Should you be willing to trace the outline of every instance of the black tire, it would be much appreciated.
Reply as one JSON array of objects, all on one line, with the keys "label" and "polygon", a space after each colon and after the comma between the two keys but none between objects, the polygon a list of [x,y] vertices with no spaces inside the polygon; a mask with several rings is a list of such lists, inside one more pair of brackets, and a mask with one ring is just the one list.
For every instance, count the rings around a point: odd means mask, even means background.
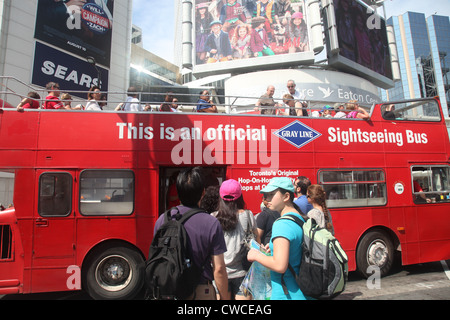
[{"label": "black tire", "polygon": [[98,300],[124,300],[133,299],[141,291],[144,281],[143,258],[137,250],[125,247],[113,247],[103,250],[97,250],[91,257],[87,264],[87,268],[85,274],[85,289],[92,298]]},{"label": "black tire", "polygon": [[368,271],[368,266],[379,266],[381,278],[389,273],[394,262],[394,246],[392,240],[385,232],[377,230],[378,231],[371,231],[364,235],[359,244],[356,251],[356,257],[357,269],[360,274],[366,278],[367,278],[374,273]]}]

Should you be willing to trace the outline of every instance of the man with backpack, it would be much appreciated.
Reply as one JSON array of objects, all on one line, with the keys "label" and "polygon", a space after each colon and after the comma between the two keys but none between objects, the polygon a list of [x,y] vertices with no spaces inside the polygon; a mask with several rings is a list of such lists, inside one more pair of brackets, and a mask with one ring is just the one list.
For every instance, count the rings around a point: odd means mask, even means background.
[{"label": "man with backpack", "polygon": [[212,283],[214,279],[220,299],[228,299],[228,281],[224,259],[224,254],[227,250],[222,229],[218,220],[197,207],[203,195],[205,183],[201,167],[184,169],[177,177],[176,186],[181,205],[171,209],[159,217],[155,225],[154,236],[146,266],[147,297],[151,299],[179,299],[212,300],[216,299],[216,293]]}]

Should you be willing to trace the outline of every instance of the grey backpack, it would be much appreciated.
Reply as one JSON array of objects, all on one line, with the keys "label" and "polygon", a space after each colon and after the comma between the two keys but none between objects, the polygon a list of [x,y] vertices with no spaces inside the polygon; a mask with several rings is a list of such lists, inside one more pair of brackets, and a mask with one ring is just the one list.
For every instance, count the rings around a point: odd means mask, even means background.
[{"label": "grey backpack", "polygon": [[[337,296],[345,290],[348,276],[348,258],[338,241],[326,228],[320,228],[316,223],[314,219],[308,219],[306,223],[297,217],[292,215],[286,214],[279,219],[286,219],[296,222],[303,230],[302,259],[299,272],[297,275],[291,265],[288,267],[304,295],[316,299],[331,299]],[[282,277],[282,284],[286,295],[287,290]]]}]

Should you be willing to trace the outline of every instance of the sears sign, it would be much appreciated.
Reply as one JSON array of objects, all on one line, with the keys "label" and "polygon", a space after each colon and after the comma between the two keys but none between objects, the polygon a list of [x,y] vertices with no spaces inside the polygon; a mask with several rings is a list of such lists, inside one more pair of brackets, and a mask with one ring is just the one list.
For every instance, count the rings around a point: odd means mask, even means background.
[{"label": "sears sign", "polygon": [[[34,64],[33,68],[32,83],[44,87],[49,82],[54,82],[59,83],[63,92],[70,92],[77,96],[81,95],[73,93],[73,91],[87,91],[93,86],[98,84],[98,74],[96,69],[90,64],[86,60],[82,60],[63,52],[47,46],[41,43],[37,42],[36,43]],[[101,88],[106,91],[108,88],[108,80],[109,74],[108,70],[97,66],[102,78]],[[82,97],[86,99],[86,93],[81,93]]]}]

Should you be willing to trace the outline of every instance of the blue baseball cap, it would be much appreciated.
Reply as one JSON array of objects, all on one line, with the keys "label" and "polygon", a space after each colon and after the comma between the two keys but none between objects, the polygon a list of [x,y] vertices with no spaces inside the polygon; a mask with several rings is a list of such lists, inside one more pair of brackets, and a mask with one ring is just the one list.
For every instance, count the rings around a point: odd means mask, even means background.
[{"label": "blue baseball cap", "polygon": [[292,182],[290,178],[284,177],[276,177],[271,179],[268,185],[259,192],[262,193],[268,193],[273,191],[279,188],[295,193],[295,189]]}]

